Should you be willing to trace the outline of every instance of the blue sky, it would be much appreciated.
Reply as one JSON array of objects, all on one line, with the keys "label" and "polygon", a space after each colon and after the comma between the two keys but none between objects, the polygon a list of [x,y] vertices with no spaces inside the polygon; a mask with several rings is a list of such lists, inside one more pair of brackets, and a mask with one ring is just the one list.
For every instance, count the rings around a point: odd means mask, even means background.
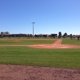
[{"label": "blue sky", "polygon": [[34,33],[37,34],[44,34],[59,33],[57,32],[61,31],[63,35],[66,31],[69,34],[80,34],[80,0],[0,0],[0,32],[5,31],[3,32],[7,31],[11,33],[11,34],[15,33],[19,33],[32,34],[32,22],[35,22],[34,29]]}]

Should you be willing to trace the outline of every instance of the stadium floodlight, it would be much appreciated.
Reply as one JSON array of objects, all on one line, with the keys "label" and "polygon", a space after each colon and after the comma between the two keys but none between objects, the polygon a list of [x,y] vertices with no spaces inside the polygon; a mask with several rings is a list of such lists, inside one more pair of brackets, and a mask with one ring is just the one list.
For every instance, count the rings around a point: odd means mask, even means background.
[{"label": "stadium floodlight", "polygon": [[32,24],[33,30],[32,28],[33,35],[34,37],[34,26],[35,22],[32,22]]}]

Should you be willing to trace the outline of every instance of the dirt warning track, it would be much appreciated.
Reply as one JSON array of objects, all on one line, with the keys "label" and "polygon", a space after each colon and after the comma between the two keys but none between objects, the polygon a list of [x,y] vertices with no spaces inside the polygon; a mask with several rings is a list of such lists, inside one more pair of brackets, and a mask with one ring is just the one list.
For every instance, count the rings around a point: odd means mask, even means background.
[{"label": "dirt warning track", "polygon": [[80,70],[76,69],[72,69],[58,68],[45,67],[31,66],[16,65],[0,65],[0,80],[80,80]]},{"label": "dirt warning track", "polygon": [[65,44],[60,44],[62,43],[62,39],[60,39],[51,44],[42,44],[32,45],[28,45],[28,47],[37,48],[52,49],[69,49],[73,48],[77,49],[75,48],[80,48],[80,46],[78,45]]}]

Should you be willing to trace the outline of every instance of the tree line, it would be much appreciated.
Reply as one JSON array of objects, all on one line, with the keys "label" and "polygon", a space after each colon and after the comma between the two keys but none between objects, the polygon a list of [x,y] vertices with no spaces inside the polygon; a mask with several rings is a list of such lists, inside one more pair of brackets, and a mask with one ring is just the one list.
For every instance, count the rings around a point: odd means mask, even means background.
[{"label": "tree line", "polygon": [[53,38],[58,38],[56,37],[61,38],[63,37],[64,38],[70,37],[71,39],[76,37],[76,36],[71,34],[69,35],[65,32],[62,36],[62,32],[58,32],[58,34],[53,33],[55,34],[34,34],[36,35],[30,34],[11,34],[7,31],[8,32],[1,32],[0,34],[0,38],[7,37],[11,38],[12,37],[20,37],[18,38],[22,37],[26,37],[29,38],[33,37],[38,38],[43,38],[41,37],[46,38],[48,37]]},{"label": "tree line", "polygon": [[22,37],[26,37],[29,38],[33,37],[38,38],[43,38],[41,37],[45,38],[49,37],[52,38],[56,38],[57,36],[57,34],[49,34],[51,35],[45,34],[34,34],[36,35],[28,34],[11,34],[8,32],[1,32],[0,34],[0,38],[7,37],[11,38],[12,37],[20,37],[18,38]]}]

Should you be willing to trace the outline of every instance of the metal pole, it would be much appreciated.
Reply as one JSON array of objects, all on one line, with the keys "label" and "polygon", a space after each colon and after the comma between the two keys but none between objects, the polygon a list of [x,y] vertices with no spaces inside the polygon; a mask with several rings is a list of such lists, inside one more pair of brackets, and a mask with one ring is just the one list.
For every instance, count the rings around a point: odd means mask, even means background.
[{"label": "metal pole", "polygon": [[34,23],[33,25],[33,37],[34,35]]},{"label": "metal pole", "polygon": [[33,38],[34,36],[34,26],[35,22],[32,22],[33,26],[33,31],[32,29],[33,33]]}]

